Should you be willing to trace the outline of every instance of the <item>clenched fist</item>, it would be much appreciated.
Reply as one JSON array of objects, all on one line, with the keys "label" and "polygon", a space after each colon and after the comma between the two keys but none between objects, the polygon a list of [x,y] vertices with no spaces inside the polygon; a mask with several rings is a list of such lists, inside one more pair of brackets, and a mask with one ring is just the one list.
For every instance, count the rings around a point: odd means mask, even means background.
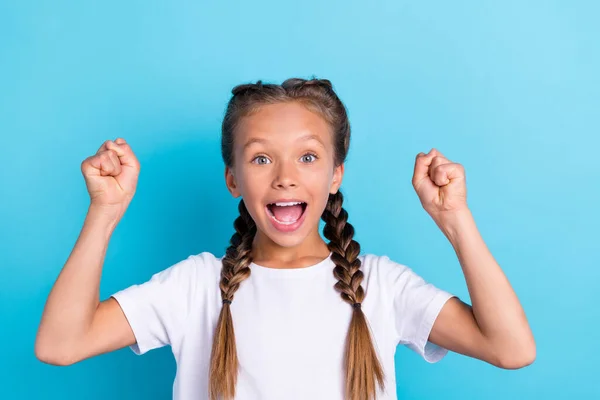
[{"label": "clenched fist", "polygon": [[438,224],[443,223],[447,215],[459,213],[464,210],[468,210],[467,199],[466,177],[463,165],[450,161],[440,152],[434,148],[427,154],[421,152],[416,156],[414,172],[412,182],[415,190],[423,207]]},{"label": "clenched fist", "polygon": [[106,140],[94,155],[89,157],[82,162],[81,167],[91,201],[91,205],[116,212],[119,217],[124,214],[135,193],[140,169],[140,164],[131,148],[124,139],[119,138],[114,141]]}]

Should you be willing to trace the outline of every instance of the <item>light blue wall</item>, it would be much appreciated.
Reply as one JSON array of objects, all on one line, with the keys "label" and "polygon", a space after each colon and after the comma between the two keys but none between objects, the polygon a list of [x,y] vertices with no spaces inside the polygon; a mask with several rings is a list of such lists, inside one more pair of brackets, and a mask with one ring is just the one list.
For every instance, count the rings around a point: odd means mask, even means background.
[{"label": "light blue wall", "polygon": [[404,347],[396,353],[399,398],[407,399],[558,399],[600,396],[598,384],[600,260],[597,254],[600,222],[599,111],[600,31],[598,2],[514,1],[389,1],[378,5],[356,1],[254,2],[131,1],[0,1],[0,269],[0,341],[4,344],[0,364],[0,399],[162,399],[170,397],[176,367],[168,347],[137,357],[128,349],[104,355],[67,367],[51,367],[34,359],[34,339],[46,296],[77,239],[89,201],[79,164],[105,140],[126,137],[143,165],[136,198],[111,239],[101,285],[102,298],[190,255],[206,251],[222,254],[232,232],[237,203],[226,191],[219,151],[219,127],[232,86],[259,79],[278,83],[291,76],[329,78],[348,107],[354,136],[343,185],[347,208],[364,252],[383,254],[410,266],[431,282],[469,300],[459,263],[449,243],[420,205],[410,183],[415,154],[435,147],[466,168],[470,205],[484,239],[510,279],[523,304],[537,340],[537,361],[525,369],[510,372],[454,353],[432,366]]}]

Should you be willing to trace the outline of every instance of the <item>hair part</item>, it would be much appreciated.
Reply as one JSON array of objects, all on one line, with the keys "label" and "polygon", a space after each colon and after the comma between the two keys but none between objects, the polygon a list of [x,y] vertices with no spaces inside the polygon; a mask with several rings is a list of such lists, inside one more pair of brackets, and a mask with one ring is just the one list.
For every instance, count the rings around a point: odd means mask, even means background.
[{"label": "hair part", "polygon": [[[345,162],[350,142],[350,125],[345,106],[336,94],[330,81],[326,79],[311,79],[289,78],[280,85],[262,83],[238,85],[231,90],[233,95],[228,104],[222,124],[221,152],[224,163],[231,168],[235,165],[234,148],[235,132],[243,117],[251,115],[265,105],[289,102],[298,102],[322,116],[331,128],[334,148],[334,163],[336,167]],[[242,199],[238,207],[240,215],[234,222],[235,231],[222,261],[220,287],[223,303],[213,338],[209,376],[209,395],[212,400],[222,399],[229,400],[234,398],[238,372],[238,360],[230,304],[241,282],[251,276],[252,244],[257,229]],[[329,240],[328,247],[332,254],[331,258],[335,265],[333,273],[337,281],[334,287],[340,294],[343,300],[351,306],[362,303],[366,295],[361,285],[364,276],[361,270],[360,245],[353,239],[354,229],[348,221],[348,214],[343,207],[343,194],[338,190],[336,194],[331,194],[321,218],[325,223],[323,234]],[[353,307],[344,353],[346,399],[352,400],[370,400],[376,397],[377,383],[383,391],[385,377],[375,349],[366,316],[360,307]]]}]

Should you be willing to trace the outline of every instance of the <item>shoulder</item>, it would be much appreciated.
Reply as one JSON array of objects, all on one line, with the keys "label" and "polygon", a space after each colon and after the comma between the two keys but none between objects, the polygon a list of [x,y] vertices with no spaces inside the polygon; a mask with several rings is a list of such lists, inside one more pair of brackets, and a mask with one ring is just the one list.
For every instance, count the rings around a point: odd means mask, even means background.
[{"label": "shoulder", "polygon": [[370,253],[359,255],[361,262],[361,268],[365,274],[374,275],[378,275],[388,279],[394,278],[411,271],[411,270],[408,266],[393,260],[388,255],[378,255]]},{"label": "shoulder", "polygon": [[186,258],[176,262],[170,265],[166,268],[153,274],[152,280],[160,283],[173,282],[177,282],[188,285],[201,282],[210,282],[210,278],[216,276],[220,276],[221,264],[221,259],[210,252],[203,252],[196,254],[191,254]]},{"label": "shoulder", "polygon": [[388,255],[379,255],[367,253],[360,256],[361,264],[361,269],[364,275],[363,285],[366,290],[377,291],[382,298],[388,299],[396,296],[396,295],[414,274],[408,266],[393,260]]},{"label": "shoulder", "polygon": [[218,268],[220,271],[222,257],[217,257],[219,256],[207,251],[205,251],[197,254],[193,254],[188,257],[189,260],[193,261],[195,267],[209,271]]},{"label": "shoulder", "polygon": [[433,286],[409,266],[400,262],[398,262],[385,255],[366,254],[361,256],[362,263],[361,268],[365,276],[371,283],[379,286],[388,288],[395,294],[409,293],[413,289],[425,286],[429,288]]},{"label": "shoulder", "polygon": [[205,278],[215,276],[220,276],[222,267],[222,256],[218,256],[208,251],[204,251],[197,254],[190,255],[186,261],[189,265],[187,266],[194,272],[196,276],[201,276]]}]

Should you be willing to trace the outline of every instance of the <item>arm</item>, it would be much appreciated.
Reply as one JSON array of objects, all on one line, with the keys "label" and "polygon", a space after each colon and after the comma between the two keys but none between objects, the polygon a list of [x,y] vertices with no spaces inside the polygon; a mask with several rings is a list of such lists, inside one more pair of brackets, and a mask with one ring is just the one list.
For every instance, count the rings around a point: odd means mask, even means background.
[{"label": "arm", "polygon": [[448,349],[483,360],[500,367],[510,369],[521,368],[532,363],[536,356],[536,348],[534,339],[523,309],[507,278],[488,249],[477,228],[471,213],[468,209],[449,216],[438,225],[452,245],[459,259],[472,302],[472,307],[456,298],[452,298],[446,303],[435,322],[430,335],[430,341]]},{"label": "arm", "polygon": [[449,160],[436,149],[432,148],[427,154],[420,152],[416,158],[412,183],[422,205],[454,247],[462,268],[473,305],[470,306],[456,298],[449,299],[440,312],[430,332],[430,341],[448,349],[483,360],[500,367],[510,369],[523,367],[533,362],[536,354],[535,342],[523,310],[515,293],[503,272],[487,248],[479,233],[467,204],[466,176],[464,166]]},{"label": "arm", "polygon": [[99,302],[99,288],[103,263],[110,238],[119,218],[107,209],[90,206],[80,235],[66,263],[62,269],[47,299],[35,341],[35,353],[37,358],[46,363],[57,365],[69,365],[91,356],[121,348],[135,343],[134,335],[118,303],[111,298],[103,302]]}]

